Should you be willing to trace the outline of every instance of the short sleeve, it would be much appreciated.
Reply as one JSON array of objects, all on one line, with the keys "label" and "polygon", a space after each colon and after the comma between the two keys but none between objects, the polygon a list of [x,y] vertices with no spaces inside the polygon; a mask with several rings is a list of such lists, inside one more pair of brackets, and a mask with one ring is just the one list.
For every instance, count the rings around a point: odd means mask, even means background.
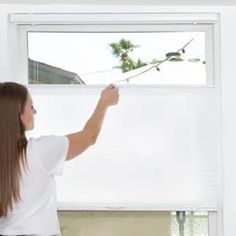
[{"label": "short sleeve", "polygon": [[34,145],[34,149],[35,153],[42,165],[45,169],[50,175],[61,175],[63,171],[64,162],[65,162],[68,150],[69,142],[67,137],[63,136],[56,136],[52,135],[54,136],[43,136],[35,140]]}]

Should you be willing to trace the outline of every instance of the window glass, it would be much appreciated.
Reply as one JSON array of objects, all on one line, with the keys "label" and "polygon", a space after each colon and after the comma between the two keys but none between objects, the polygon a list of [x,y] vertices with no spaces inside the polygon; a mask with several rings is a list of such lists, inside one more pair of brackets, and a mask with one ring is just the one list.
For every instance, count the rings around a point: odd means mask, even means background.
[{"label": "window glass", "polygon": [[171,215],[171,236],[207,236],[209,235],[208,230],[209,232],[208,225],[208,212],[196,212],[190,211],[192,212],[172,212]]},{"label": "window glass", "polygon": [[28,79],[30,84],[69,84],[94,85],[114,83],[117,84],[126,84],[159,85],[163,84],[184,85],[203,85],[207,83],[206,77],[205,32],[180,32],[88,32],[84,33],[80,32],[28,32]]},{"label": "window glass", "polygon": [[[63,236],[77,235],[81,232],[86,231],[90,236],[101,235],[109,235],[113,236],[118,235],[128,235],[143,236],[145,232],[152,236],[160,235],[163,236],[209,236],[208,223],[208,212],[185,212],[184,218],[179,219],[182,213],[170,212],[134,212],[130,211],[126,212],[122,211],[114,211],[110,212],[102,211],[103,212],[95,211],[58,211],[61,229]],[[86,225],[90,225],[89,229]]]}]

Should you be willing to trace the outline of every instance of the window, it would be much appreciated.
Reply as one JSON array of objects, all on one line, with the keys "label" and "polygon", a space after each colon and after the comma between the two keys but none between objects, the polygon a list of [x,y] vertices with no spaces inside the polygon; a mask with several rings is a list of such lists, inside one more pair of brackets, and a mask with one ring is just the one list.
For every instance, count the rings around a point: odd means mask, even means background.
[{"label": "window", "polygon": [[[39,123],[34,136],[51,133],[64,134],[72,131],[78,127],[78,122],[84,123],[91,113],[97,98],[99,86],[94,89],[92,85],[104,85],[112,82],[122,85],[133,85],[122,87],[120,106],[110,112],[107,118],[99,141],[94,148],[83,154],[83,158],[78,158],[66,164],[63,178],[57,178],[58,206],[60,210],[166,211],[170,212],[181,211],[195,212],[200,211],[208,212],[204,219],[219,211],[219,166],[220,146],[219,79],[217,55],[217,16],[213,14],[118,13],[94,14],[12,14],[9,20],[19,28],[20,44],[20,69],[22,82],[37,84],[71,84],[75,86],[28,86],[39,112],[37,116]],[[129,51],[117,52],[121,43],[132,45]],[[85,42],[83,47],[76,48],[79,42]],[[186,219],[192,217],[191,213],[186,213]],[[143,50],[152,54],[146,55],[140,52]],[[156,48],[164,50],[155,53]],[[74,63],[78,57],[78,66]],[[99,47],[104,48],[98,53]],[[83,48],[85,53],[79,53]],[[129,58],[131,63],[126,65]],[[144,90],[146,84],[149,89]],[[70,58],[73,62],[67,63]],[[106,72],[109,76],[105,77]]]},{"label": "window", "polygon": [[20,25],[22,38],[24,63],[24,77],[28,84],[68,84],[91,85],[100,85],[112,83],[119,84],[148,85],[184,85],[203,86],[215,84],[214,77],[213,41],[215,16],[211,14],[207,16],[203,15],[192,16],[188,14],[178,15],[150,13],[146,14],[137,13],[137,14],[120,13],[120,14],[36,14],[29,15],[19,14],[12,14],[10,20],[15,23]]},{"label": "window", "polygon": [[147,85],[170,84],[185,84],[206,85],[206,68],[205,45],[205,32],[153,32],[113,33],[95,32],[82,33],[66,32],[62,33],[58,32],[28,32],[28,51],[29,83],[36,84],[83,84],[87,85],[116,83],[117,84],[143,84]]},{"label": "window", "polygon": [[[77,235],[86,229],[86,233],[91,236],[98,235],[129,235],[142,236],[146,234],[153,236],[159,235],[164,236],[209,236],[208,229],[208,219],[209,217],[207,212],[187,212],[185,213],[181,212],[175,213],[177,212],[95,212],[59,211],[59,219],[63,236]],[[90,229],[88,232],[88,223],[90,225]]]},{"label": "window", "polygon": [[208,218],[208,212],[172,212],[171,215],[171,236],[208,236],[209,234],[208,223],[209,225]]}]

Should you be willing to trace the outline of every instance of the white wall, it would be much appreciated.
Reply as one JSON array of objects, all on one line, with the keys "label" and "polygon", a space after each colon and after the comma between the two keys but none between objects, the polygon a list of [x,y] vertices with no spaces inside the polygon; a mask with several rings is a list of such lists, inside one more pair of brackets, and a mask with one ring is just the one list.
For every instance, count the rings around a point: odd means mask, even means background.
[{"label": "white wall", "polygon": [[[236,213],[235,201],[236,197],[236,187],[233,182],[236,178],[236,173],[235,169],[236,163],[235,157],[236,157],[236,94],[235,62],[236,43],[236,6],[232,7],[222,6],[203,6],[183,6],[180,7],[170,6],[155,7],[151,6],[144,7],[124,6],[126,7],[118,6],[114,9],[118,11],[140,11],[144,11],[183,12],[219,12],[221,16],[221,68],[222,98],[222,169],[222,187],[221,191],[223,196],[223,228],[224,236],[232,236],[236,230],[236,223],[235,225]],[[113,8],[112,7],[104,6],[89,6],[89,8],[85,6],[54,6],[50,5],[46,6],[35,6],[5,5],[1,5],[0,10],[0,81],[9,80],[17,80],[16,76],[19,68],[13,44],[15,39],[9,33],[14,31],[14,26],[8,27],[7,14],[10,12],[41,12],[45,11],[50,12],[59,11],[57,12],[95,11],[105,11]]]},{"label": "white wall", "polygon": [[[82,5],[80,4],[95,5],[109,4],[116,5],[165,5],[163,6],[170,5],[174,5],[175,0],[158,0],[158,2],[155,0],[144,0],[146,1],[140,0],[111,0],[113,1],[107,0],[0,0],[0,3],[13,4],[33,4],[37,5],[42,4],[77,4]],[[175,5],[228,5],[235,5],[235,0],[178,0]]]},{"label": "white wall", "polygon": [[236,198],[236,189],[234,185],[234,181],[236,177],[236,172],[235,170],[236,162],[235,158],[236,154],[235,144],[236,138],[236,108],[236,91],[235,68],[235,60],[232,53],[236,50],[235,46],[236,38],[236,27],[235,29],[236,15],[235,17],[236,8],[232,8],[231,10],[225,8],[222,12],[221,40],[221,45],[222,83],[222,127],[223,137],[222,141],[223,155],[222,163],[223,177],[223,204],[224,236],[233,235],[236,230],[235,220],[236,216],[236,208],[234,203]]}]

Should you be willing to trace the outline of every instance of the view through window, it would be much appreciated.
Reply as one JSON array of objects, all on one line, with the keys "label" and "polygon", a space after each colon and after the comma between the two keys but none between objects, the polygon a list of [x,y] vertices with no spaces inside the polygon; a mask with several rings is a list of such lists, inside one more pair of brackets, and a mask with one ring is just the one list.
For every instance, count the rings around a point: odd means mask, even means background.
[{"label": "view through window", "polygon": [[117,84],[168,85],[203,85],[207,84],[206,77],[205,32],[132,32],[128,33],[124,32],[91,32],[87,33],[77,32],[28,32],[28,72],[30,84],[71,84],[94,85],[114,83]]},{"label": "view through window", "polygon": [[171,212],[171,236],[207,236],[209,235],[208,230],[209,232],[208,225],[208,212],[207,212],[187,211],[189,212]]}]

